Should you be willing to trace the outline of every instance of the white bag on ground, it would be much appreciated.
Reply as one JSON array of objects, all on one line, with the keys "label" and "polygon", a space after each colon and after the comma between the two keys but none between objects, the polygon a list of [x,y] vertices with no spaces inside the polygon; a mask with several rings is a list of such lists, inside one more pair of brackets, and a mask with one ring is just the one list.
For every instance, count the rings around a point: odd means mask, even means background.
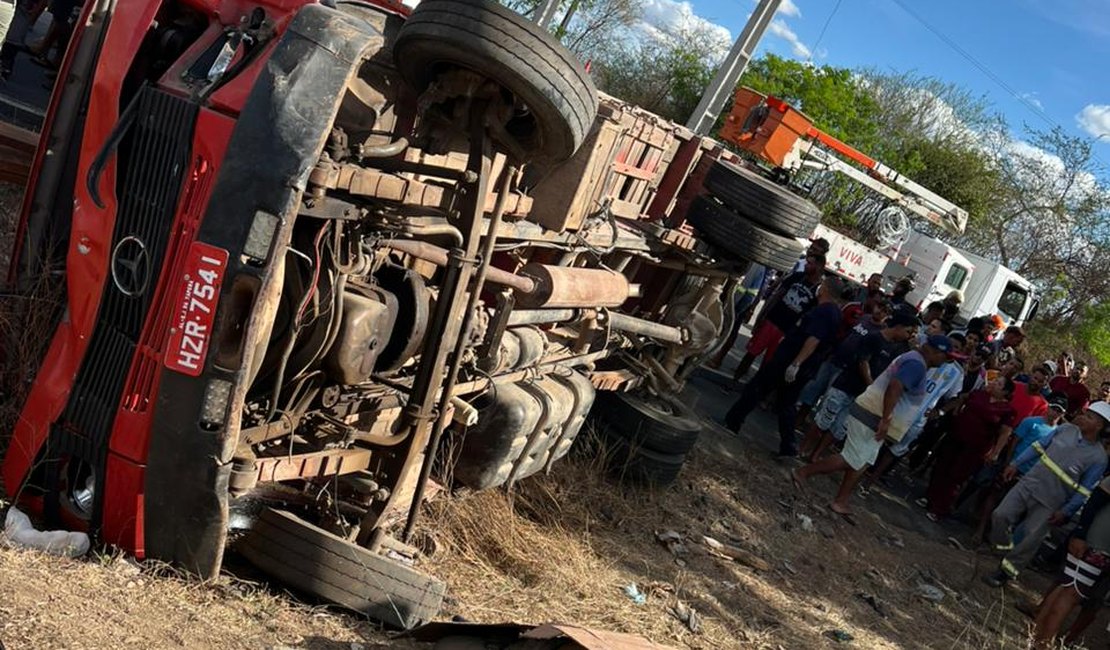
[{"label": "white bag on ground", "polygon": [[16,547],[40,550],[49,554],[73,558],[83,555],[89,550],[90,544],[88,534],[81,532],[57,531],[39,531],[34,528],[28,516],[13,506],[8,511],[5,521],[4,529],[0,539]]}]

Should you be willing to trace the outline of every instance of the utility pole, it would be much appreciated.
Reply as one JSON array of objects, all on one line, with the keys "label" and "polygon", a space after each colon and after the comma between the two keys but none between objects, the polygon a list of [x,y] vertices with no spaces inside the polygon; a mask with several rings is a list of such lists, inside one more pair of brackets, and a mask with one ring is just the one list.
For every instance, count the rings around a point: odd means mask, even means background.
[{"label": "utility pole", "polygon": [[[777,10],[783,0],[760,0],[739,37],[734,43],[729,52],[687,123],[687,128],[700,135],[706,135],[715,123],[729,95],[733,93],[741,75],[750,61],[755,49]],[[544,0],[547,4],[553,0]]]},{"label": "utility pole", "polygon": [[561,4],[561,0],[542,0],[540,4],[534,11],[534,22],[542,28],[547,29],[550,25]]}]

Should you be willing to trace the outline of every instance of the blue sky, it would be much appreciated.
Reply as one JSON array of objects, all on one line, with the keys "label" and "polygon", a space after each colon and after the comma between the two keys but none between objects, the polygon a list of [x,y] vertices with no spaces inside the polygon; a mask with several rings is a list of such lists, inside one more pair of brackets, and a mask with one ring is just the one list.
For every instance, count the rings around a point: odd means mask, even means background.
[{"label": "blue sky", "polygon": [[[870,67],[898,71],[913,71],[956,83],[986,98],[1004,115],[1019,138],[1025,124],[1041,129],[1055,122],[1074,134],[1110,133],[1110,0],[842,0],[820,43],[817,39],[837,0],[785,0],[759,49],[805,61],[807,52],[815,63],[846,67]],[[652,0],[658,10],[671,9],[686,15],[689,11],[738,35],[756,0]],[[910,7],[920,18],[957,45],[949,45],[898,4]],[[998,83],[956,51],[960,47],[1002,82]],[[1104,157],[1110,153],[1110,135],[1099,142],[1098,152]],[[1045,120],[1009,91],[1044,111]]]}]

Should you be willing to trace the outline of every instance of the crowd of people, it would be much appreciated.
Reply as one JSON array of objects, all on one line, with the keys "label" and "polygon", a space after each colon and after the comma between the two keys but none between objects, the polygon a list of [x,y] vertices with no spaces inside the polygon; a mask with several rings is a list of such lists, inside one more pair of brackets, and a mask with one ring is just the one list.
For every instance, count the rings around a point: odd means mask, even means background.
[{"label": "crowd of people", "polygon": [[[839,474],[840,484],[828,507],[851,522],[851,501],[890,479],[890,471],[905,459],[910,475],[928,480],[922,496],[916,501],[927,518],[938,522],[963,509],[976,521],[972,545],[998,556],[998,566],[983,580],[998,588],[1015,579],[1034,560],[1053,561],[1045,539],[1060,538],[1061,579],[1029,613],[1034,617],[1037,642],[1047,647],[1059,637],[1074,641],[1110,593],[1110,478],[1106,478],[1110,431],[1110,382],[1103,382],[1095,396],[1086,385],[1088,367],[1065,353],[1047,361],[1026,359],[1024,330],[995,314],[961,321],[959,290],[920,309],[907,300],[915,288],[912,278],[898,278],[889,294],[883,291],[884,278],[876,273],[862,286],[824,272],[828,243],[815,239],[793,271],[775,280],[758,267],[749,273],[737,295],[737,324],[721,352],[708,365],[720,368],[740,329],[764,298],[735,377],[742,381],[758,359],[760,364],[725,417],[725,425],[737,434],[760,404],[771,409],[777,418],[779,460],[799,464],[789,472],[796,489],[805,490],[812,476]],[[1060,629],[1075,608],[1083,610],[1069,630]]]}]

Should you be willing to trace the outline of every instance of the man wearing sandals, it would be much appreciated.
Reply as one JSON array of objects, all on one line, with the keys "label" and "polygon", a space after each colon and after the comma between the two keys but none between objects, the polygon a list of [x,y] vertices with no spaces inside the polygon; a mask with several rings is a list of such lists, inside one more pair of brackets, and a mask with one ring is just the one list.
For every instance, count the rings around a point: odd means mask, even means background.
[{"label": "man wearing sandals", "polygon": [[847,434],[844,448],[841,453],[829,456],[792,472],[792,480],[799,489],[809,477],[843,471],[845,476],[829,509],[844,516],[852,514],[847,502],[866,469],[874,463],[885,439],[900,440],[914,422],[927,393],[926,386],[927,370],[941,365],[956,348],[946,335],[931,336],[921,348],[901,355],[863,392],[849,408],[849,414],[845,422]]}]

